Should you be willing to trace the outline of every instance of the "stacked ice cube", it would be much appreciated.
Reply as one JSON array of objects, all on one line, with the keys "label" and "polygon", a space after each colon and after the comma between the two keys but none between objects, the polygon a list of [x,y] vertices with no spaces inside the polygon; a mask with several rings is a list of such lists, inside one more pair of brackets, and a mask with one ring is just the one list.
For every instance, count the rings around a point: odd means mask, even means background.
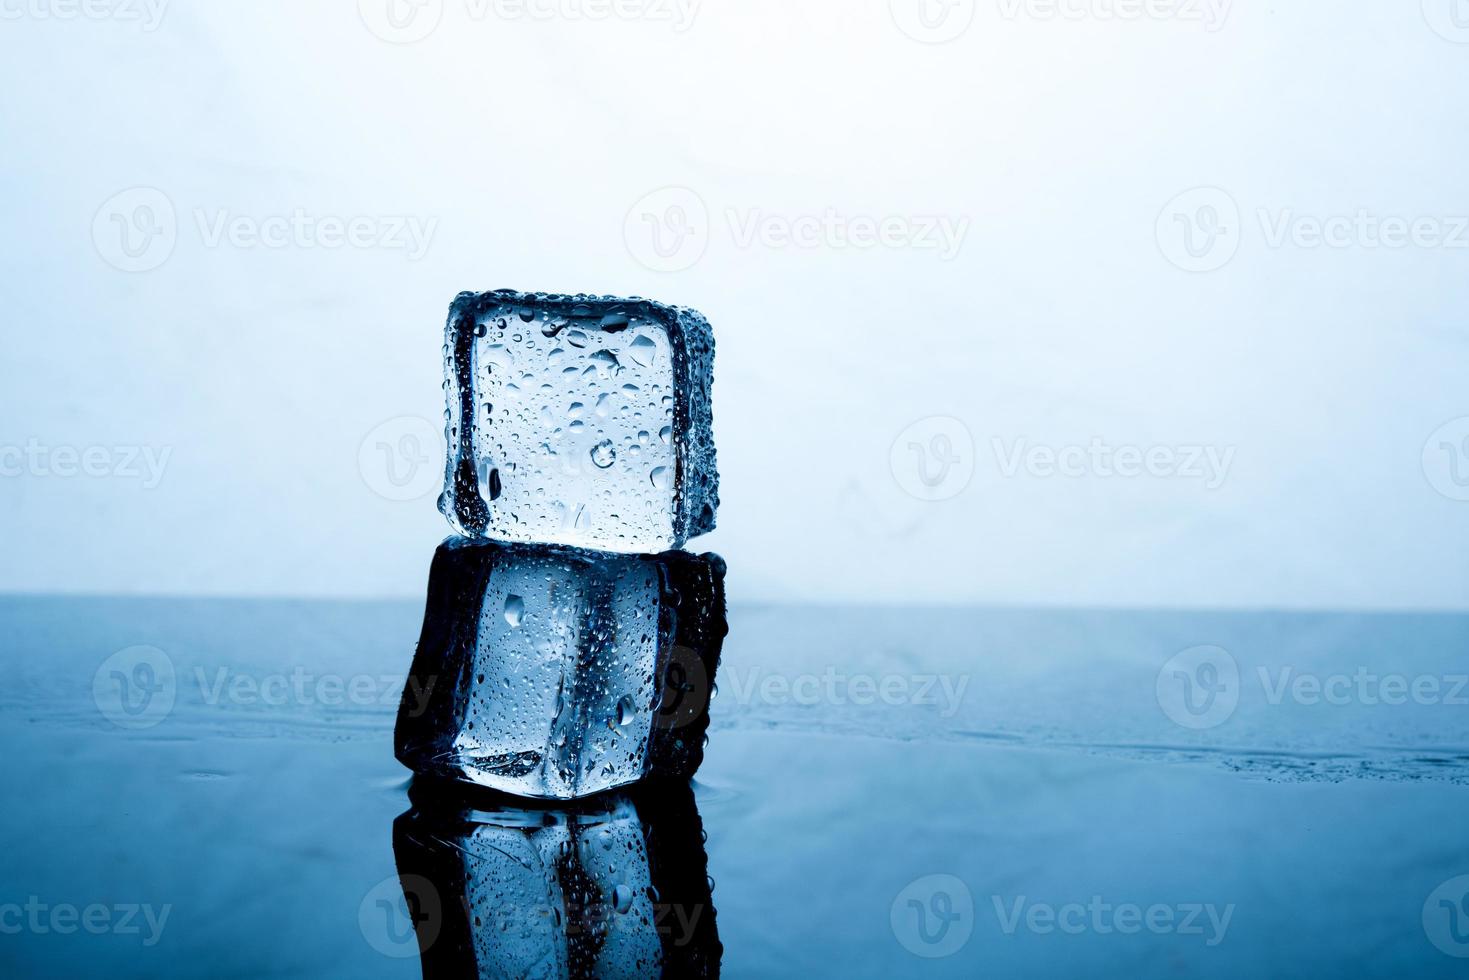
[{"label": "stacked ice cube", "polygon": [[656,777],[691,777],[702,760],[710,697],[725,632],[723,560],[672,550],[714,527],[718,484],[711,429],[712,333],[703,315],[641,299],[497,292],[459,295],[450,308],[445,344],[448,462],[440,508],[461,536],[448,540],[435,556],[423,631],[400,709],[395,740],[398,759],[415,771],[538,799],[571,800]]}]

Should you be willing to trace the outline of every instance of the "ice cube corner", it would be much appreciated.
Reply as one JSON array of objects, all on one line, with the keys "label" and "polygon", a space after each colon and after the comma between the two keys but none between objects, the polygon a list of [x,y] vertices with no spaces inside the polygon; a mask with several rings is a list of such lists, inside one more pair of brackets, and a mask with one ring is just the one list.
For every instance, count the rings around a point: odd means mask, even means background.
[{"label": "ice cube corner", "polygon": [[440,509],[460,534],[505,542],[560,544],[620,553],[656,553],[678,548],[715,527],[719,482],[712,433],[711,389],[714,342],[709,321],[696,311],[642,299],[499,291],[460,294],[450,307],[444,348],[448,461]]}]

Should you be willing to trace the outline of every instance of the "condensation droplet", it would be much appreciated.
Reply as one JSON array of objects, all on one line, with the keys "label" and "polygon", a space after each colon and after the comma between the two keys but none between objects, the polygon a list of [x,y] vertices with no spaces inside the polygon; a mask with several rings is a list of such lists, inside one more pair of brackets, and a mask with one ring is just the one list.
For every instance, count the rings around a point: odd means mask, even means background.
[{"label": "condensation droplet", "polygon": [[629,347],[629,353],[634,361],[644,367],[651,367],[656,359],[657,351],[657,343],[647,336],[639,336]]}]

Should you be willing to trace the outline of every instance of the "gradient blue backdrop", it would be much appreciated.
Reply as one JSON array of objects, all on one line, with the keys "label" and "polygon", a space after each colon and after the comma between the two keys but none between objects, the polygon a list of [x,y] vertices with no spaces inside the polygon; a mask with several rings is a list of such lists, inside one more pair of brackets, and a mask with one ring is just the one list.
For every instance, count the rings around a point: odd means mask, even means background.
[{"label": "gradient blue backdrop", "polygon": [[[1343,248],[1270,240],[1277,222],[1359,214],[1452,227],[1464,214],[1469,18],[1450,1],[1200,5],[1225,17],[1110,19],[1101,0],[1059,16],[1009,0],[916,10],[902,0],[724,0],[631,4],[632,15],[435,0],[388,14],[387,1],[190,0],[63,20],[57,0],[4,0],[1,24],[0,289],[7,324],[0,362],[0,445],[167,452],[160,477],[63,475],[29,461],[0,479],[0,590],[379,596],[420,594],[433,547],[446,530],[430,491],[392,501],[365,460],[441,412],[439,336],[447,303],[461,289],[502,287],[637,294],[700,307],[717,326],[716,428],[725,486],[720,531],[696,544],[724,553],[737,599],[1454,609],[1469,607],[1469,504],[1454,498],[1469,455],[1434,434],[1469,413],[1469,249],[1448,243],[1375,247],[1355,229]],[[1226,479],[1005,474],[996,445],[1083,446],[1232,449]],[[973,479],[945,501],[917,500],[892,465],[899,435],[935,415],[962,422]],[[247,229],[298,212],[389,236],[398,217],[432,228],[424,249],[253,243]],[[890,243],[782,241],[781,230],[824,217],[897,221]],[[168,253],[131,272],[120,234],[142,228],[159,193],[173,211]],[[912,247],[923,223],[940,218],[966,230],[954,250]],[[1180,268],[1210,228],[1224,238],[1201,272]],[[695,244],[665,260],[651,246],[659,223]],[[211,229],[243,217],[244,237],[213,239]]]}]

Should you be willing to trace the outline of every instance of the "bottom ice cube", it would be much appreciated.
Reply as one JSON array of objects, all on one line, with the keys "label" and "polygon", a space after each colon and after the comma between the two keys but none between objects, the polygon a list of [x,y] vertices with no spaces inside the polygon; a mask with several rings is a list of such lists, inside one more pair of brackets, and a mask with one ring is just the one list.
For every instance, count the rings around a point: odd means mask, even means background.
[{"label": "bottom ice cube", "polygon": [[397,758],[415,772],[451,778],[525,797],[569,800],[632,784],[646,776],[691,777],[702,760],[710,699],[724,634],[724,562],[716,556],[672,552],[657,556],[612,555],[555,547],[493,544],[453,537],[438,549],[432,566],[423,631],[399,711],[395,741]]}]

